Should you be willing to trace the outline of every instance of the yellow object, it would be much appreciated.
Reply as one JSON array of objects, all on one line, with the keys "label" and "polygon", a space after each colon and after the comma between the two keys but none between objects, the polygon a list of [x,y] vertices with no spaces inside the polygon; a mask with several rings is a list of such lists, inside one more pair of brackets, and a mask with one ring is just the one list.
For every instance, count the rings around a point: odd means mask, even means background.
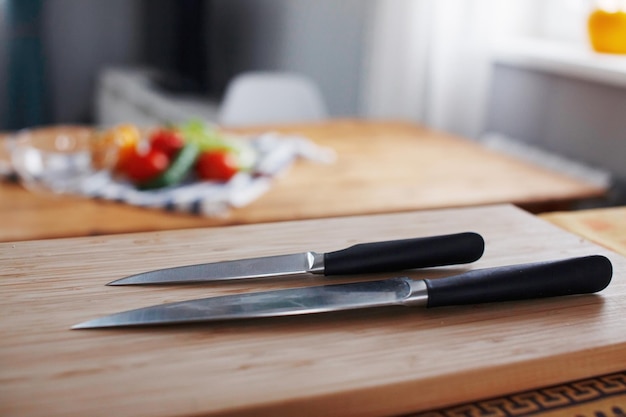
[{"label": "yellow object", "polygon": [[600,9],[596,9],[589,15],[588,22],[588,30],[591,43],[594,50],[598,52],[622,54],[626,54],[626,12],[621,10],[613,12]]},{"label": "yellow object", "polygon": [[109,146],[114,145],[117,149],[117,160],[115,165],[117,169],[124,164],[140,142],[141,138],[141,132],[135,125],[129,124],[122,124],[114,127],[103,132],[102,140],[104,144]]}]

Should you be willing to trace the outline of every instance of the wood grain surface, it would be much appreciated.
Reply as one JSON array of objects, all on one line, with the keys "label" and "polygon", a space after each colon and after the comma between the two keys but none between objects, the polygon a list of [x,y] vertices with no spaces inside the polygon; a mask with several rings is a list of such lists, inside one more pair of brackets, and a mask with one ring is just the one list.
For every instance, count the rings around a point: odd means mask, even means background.
[{"label": "wood grain surface", "polygon": [[[0,317],[0,416],[154,416],[247,415],[289,416],[336,415],[372,416],[401,414],[472,401],[626,369],[626,259],[509,205],[250,225],[0,244]],[[286,278],[203,285],[141,287],[106,287],[107,282],[134,273],[164,267],[309,250],[324,252],[363,242],[469,231],[481,233],[487,242],[484,257],[474,264],[401,273],[416,278],[448,276],[468,269],[603,253],[614,262],[614,282],[600,294],[506,303],[433,309],[387,308],[287,318],[169,327],[80,331],[69,329],[73,324],[115,312],[149,305],[224,294],[377,278],[398,274],[381,274],[350,278]]]},{"label": "wood grain surface", "polygon": [[271,190],[246,207],[234,209],[224,218],[207,218],[132,207],[116,203],[75,198],[35,195],[14,184],[0,184],[0,241],[9,241],[190,228],[198,227],[321,218],[340,216],[399,212],[426,209],[470,206],[499,203],[513,203],[534,211],[563,209],[573,202],[603,196],[606,190],[486,149],[472,141],[427,129],[411,123],[346,120],[335,120],[317,124],[260,127],[236,131],[242,133],[275,131],[305,136],[317,144],[335,150],[337,161],[330,165],[301,160],[274,182]]},{"label": "wood grain surface", "polygon": [[544,213],[540,217],[564,229],[576,234],[584,237],[596,243],[611,249],[620,254],[626,256],[626,206],[616,207],[602,208],[564,212],[556,212]]}]

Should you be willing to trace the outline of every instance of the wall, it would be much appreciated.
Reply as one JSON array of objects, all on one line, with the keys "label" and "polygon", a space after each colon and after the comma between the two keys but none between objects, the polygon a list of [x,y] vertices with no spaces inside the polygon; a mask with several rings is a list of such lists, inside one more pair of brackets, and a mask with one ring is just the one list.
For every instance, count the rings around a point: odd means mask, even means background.
[{"label": "wall", "polygon": [[92,97],[95,80],[99,69],[108,65],[132,65],[139,61],[141,40],[139,28],[140,14],[139,2],[135,0],[46,0],[44,8],[44,40],[51,97],[52,120],[56,123],[90,122],[92,113]]},{"label": "wall", "polygon": [[[140,56],[140,40],[138,23],[141,18],[139,0],[44,0],[42,11],[42,40],[44,51],[46,85],[48,89],[47,105],[50,114],[48,118],[51,123],[90,123],[92,114],[92,97],[94,84],[99,68],[108,65],[131,65],[137,62]],[[8,38],[6,31],[5,10],[6,0],[0,0],[0,81],[0,129],[6,129],[7,92]]]},{"label": "wall", "polygon": [[7,34],[7,23],[5,17],[5,0],[0,0],[0,130],[3,130],[6,122],[5,120],[7,108],[6,103],[7,89],[6,91],[8,77],[7,70],[8,61]]},{"label": "wall", "polygon": [[214,77],[222,83],[231,76],[244,70],[284,70],[301,72],[311,77],[319,84],[332,116],[353,116],[358,114],[362,72],[363,50],[365,46],[365,34],[373,2],[369,0],[259,0],[223,0],[214,2],[212,7],[211,60],[214,64]]},{"label": "wall", "polygon": [[[209,47],[212,79],[222,87],[231,76],[241,71],[257,69],[297,71],[308,75],[318,82],[332,116],[353,116],[358,114],[365,33],[372,0],[247,0],[211,0],[210,4]],[[89,123],[92,119],[92,94],[98,70],[104,66],[129,66],[140,64],[142,59],[142,4],[150,4],[138,0],[45,0],[44,5],[44,46],[50,98],[51,118],[53,123]],[[4,55],[0,60],[0,78],[6,80]],[[0,55],[6,48],[6,41],[0,32]],[[1,98],[6,96],[4,81],[0,89]],[[0,103],[1,115],[6,104],[4,98]]]}]

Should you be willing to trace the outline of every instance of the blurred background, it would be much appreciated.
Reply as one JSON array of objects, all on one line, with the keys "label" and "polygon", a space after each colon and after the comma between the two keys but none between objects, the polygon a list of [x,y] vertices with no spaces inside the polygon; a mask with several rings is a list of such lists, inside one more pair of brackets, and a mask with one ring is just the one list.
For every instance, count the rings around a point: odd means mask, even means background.
[{"label": "blurred background", "polygon": [[330,117],[404,119],[477,140],[514,140],[607,171],[618,178],[626,178],[626,54],[594,52],[587,27],[591,12],[599,6],[611,12],[624,5],[622,1],[555,0],[223,0],[0,0],[0,130],[11,130],[45,124],[78,123],[101,125],[124,121],[146,124],[184,117],[198,117],[219,123],[219,107],[226,87],[235,75],[254,70],[295,72],[309,77],[320,89]]}]

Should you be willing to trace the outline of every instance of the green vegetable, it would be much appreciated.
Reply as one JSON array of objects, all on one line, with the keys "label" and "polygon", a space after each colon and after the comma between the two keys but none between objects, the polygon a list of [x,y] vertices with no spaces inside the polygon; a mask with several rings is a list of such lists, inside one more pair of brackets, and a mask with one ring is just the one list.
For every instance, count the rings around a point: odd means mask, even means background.
[{"label": "green vegetable", "polygon": [[223,149],[228,146],[228,142],[213,128],[198,120],[193,120],[178,126],[178,129],[182,134],[186,142],[190,143],[194,143],[199,147],[200,151],[204,151],[218,149]]},{"label": "green vegetable", "polygon": [[165,171],[155,178],[139,185],[138,188],[144,190],[161,188],[178,184],[183,181],[188,174],[192,169],[200,152],[200,150],[197,144],[189,141],[178,153],[169,166]]},{"label": "green vegetable", "polygon": [[252,169],[256,161],[257,157],[256,151],[252,148],[248,142],[231,136],[224,136],[213,127],[200,120],[192,120],[175,127],[183,136],[184,140],[188,143],[194,143],[199,147],[200,153],[215,151],[225,151],[231,153],[236,156],[239,169],[243,171],[248,171]]}]

